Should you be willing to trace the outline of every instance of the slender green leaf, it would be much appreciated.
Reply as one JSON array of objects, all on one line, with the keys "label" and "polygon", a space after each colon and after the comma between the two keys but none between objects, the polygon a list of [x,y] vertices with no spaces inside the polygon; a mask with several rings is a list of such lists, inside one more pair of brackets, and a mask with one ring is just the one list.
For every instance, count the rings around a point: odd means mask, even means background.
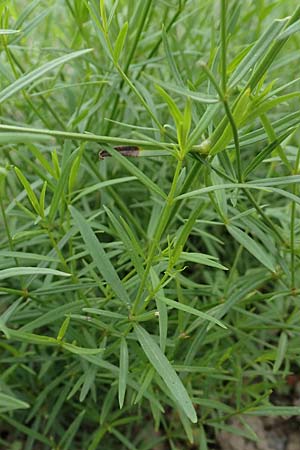
[{"label": "slender green leaf", "polygon": [[36,69],[24,75],[23,75],[14,82],[5,88],[0,92],[0,104],[12,96],[16,93],[25,88],[31,84],[36,80],[44,76],[47,72],[51,71],[64,64],[74,59],[82,56],[92,51],[92,49],[86,49],[77,51],[68,54],[55,59]]},{"label": "slender green leaf", "polygon": [[300,407],[298,406],[276,406],[270,405],[272,406],[263,406],[257,407],[247,411],[247,415],[248,414],[256,416],[264,416],[268,417],[273,416],[299,416],[300,414]]},{"label": "slender green leaf", "polygon": [[51,136],[47,136],[43,134],[27,133],[17,133],[5,132],[1,132],[0,135],[0,145],[4,145],[8,144],[9,145],[21,143],[27,143],[31,144],[33,142],[46,142],[50,140],[51,140]]},{"label": "slender green leaf", "polygon": [[184,88],[167,83],[148,75],[147,78],[161,88],[163,88],[170,91],[182,96],[188,97],[196,101],[201,103],[208,104],[218,103],[219,101],[218,97],[208,95],[206,94],[195,92],[186,88]]},{"label": "slender green leaf", "polygon": [[73,202],[77,201],[82,197],[86,196],[96,191],[100,191],[104,188],[110,186],[136,180],[138,178],[134,177],[120,177],[122,178],[117,178],[104,181],[97,183],[82,190],[79,194],[74,197]]},{"label": "slender green leaf", "polygon": [[17,277],[25,275],[33,275],[31,274],[40,275],[52,275],[68,277],[70,276],[70,274],[65,272],[60,271],[53,269],[44,268],[38,267],[14,267],[16,268],[11,268],[0,270],[0,280],[12,277]]},{"label": "slender green leaf", "polygon": [[16,34],[20,33],[21,30],[5,29],[0,29],[0,35],[7,35]]},{"label": "slender green leaf", "polygon": [[39,202],[30,184],[22,173],[19,168],[15,167],[15,171],[26,192],[31,204],[38,215],[42,215]]},{"label": "slender green leaf", "polygon": [[113,59],[116,64],[119,60],[120,55],[123,49],[127,34],[128,28],[128,22],[125,22],[119,32],[118,36],[116,40],[114,49],[113,54]]},{"label": "slender green leaf", "polygon": [[87,411],[83,410],[76,416],[76,417],[68,428],[63,435],[63,436],[59,444],[59,447],[63,450],[67,450],[71,448],[72,448],[71,445],[74,438]]},{"label": "slender green leaf", "polygon": [[276,37],[276,40],[284,40],[300,30],[300,21],[298,21],[289,26]]},{"label": "slender green leaf", "polygon": [[110,147],[106,146],[105,148],[114,158],[117,161],[129,172],[133,175],[143,184],[151,191],[157,194],[162,198],[166,198],[166,195],[157,184],[156,184],[147,176],[124,156],[114,149]]},{"label": "slender green leaf", "polygon": [[184,262],[193,262],[199,264],[217,268],[225,270],[229,270],[227,268],[216,261],[216,258],[210,255],[201,253],[189,252],[181,252],[181,254],[179,258],[179,261]]},{"label": "slender green leaf", "polygon": [[57,340],[60,341],[63,339],[66,333],[69,326],[70,320],[70,316],[68,316],[63,322],[60,328],[57,336]]},{"label": "slender green leaf", "polygon": [[286,356],[287,349],[288,345],[288,337],[286,333],[282,332],[280,335],[277,351],[275,362],[273,368],[273,373],[277,373],[281,366]]},{"label": "slender green leaf", "polygon": [[126,391],[127,384],[128,368],[128,350],[127,343],[125,338],[121,338],[120,353],[120,367],[119,376],[118,393],[118,397],[120,409],[122,409],[124,402]]},{"label": "slender green leaf", "polygon": [[248,166],[244,171],[244,177],[247,177],[254,169],[260,165],[262,161],[270,155],[272,151],[274,151],[280,144],[282,142],[295,130],[290,130],[283,134],[274,141],[272,142],[264,149],[254,158],[252,160]]},{"label": "slender green leaf", "polygon": [[25,409],[31,407],[28,403],[10,395],[8,395],[2,392],[0,392],[0,413],[11,411],[18,409]]},{"label": "slender green leaf", "polygon": [[43,219],[45,216],[45,198],[47,186],[47,181],[45,181],[43,185],[43,187],[40,196],[39,204],[41,216]]},{"label": "slender green leaf", "polygon": [[255,44],[239,65],[232,75],[229,81],[230,86],[234,86],[238,84],[242,80],[244,76],[251,73],[255,65],[265,54],[274,40],[279,34],[286,24],[288,19],[284,19],[282,20],[276,20],[268,27]]},{"label": "slender green leaf", "polygon": [[160,347],[163,353],[165,352],[167,338],[168,328],[168,313],[166,305],[163,301],[164,293],[163,287],[157,291],[157,287],[160,281],[158,276],[152,267],[150,270],[150,275],[152,284],[152,288],[156,291],[155,295],[155,299],[159,315],[159,327]]},{"label": "slender green leaf", "polygon": [[183,115],[172,98],[163,88],[158,85],[155,86],[157,90],[168,106],[171,115],[177,128],[179,128],[181,125],[183,121]]},{"label": "slender green leaf", "polygon": [[75,223],[82,236],[83,239],[87,247],[88,252],[92,257],[99,271],[120,300],[129,308],[131,303],[130,299],[126,290],[113,266],[105,252],[100,241],[96,237],[87,221],[84,218],[74,207],[70,206],[70,211],[73,217]]},{"label": "slender green leaf", "polygon": [[266,251],[266,250],[253,239],[243,231],[233,225],[227,225],[227,230],[237,242],[245,248],[262,264],[271,271],[274,272],[276,271],[276,266],[274,261],[272,257]]},{"label": "slender green leaf", "polygon": [[173,397],[186,415],[193,423],[197,423],[197,416],[190,398],[180,379],[166,357],[162,352],[149,333],[139,325],[135,325],[135,331],[139,341],[147,357],[157,372],[165,382]]},{"label": "slender green leaf", "polygon": [[[83,381],[81,390],[79,398],[79,401],[82,402],[84,401],[88,393],[93,387],[95,383],[95,379],[98,369],[96,366],[93,366],[91,364],[85,372],[82,379],[80,377],[81,383],[83,379]],[[74,394],[76,392],[73,392],[73,396]]]},{"label": "slender green leaf", "polygon": [[227,328],[226,325],[214,317],[209,314],[200,311],[188,305],[180,303],[176,301],[169,299],[165,297],[160,298],[164,303],[173,308],[186,312],[186,313],[195,315],[202,318],[204,320],[206,320],[212,323],[216,324],[225,329]]},{"label": "slender green leaf", "polygon": [[15,330],[4,327],[0,324],[0,329],[2,329],[8,339],[10,339],[18,341],[31,343],[33,344],[50,346],[57,345],[57,340],[54,338],[48,336],[44,336],[30,333],[22,332],[18,330]]},{"label": "slender green leaf", "polygon": [[102,348],[85,348],[77,346],[76,345],[61,341],[60,346],[72,353],[79,355],[93,355],[101,353],[104,351]]}]

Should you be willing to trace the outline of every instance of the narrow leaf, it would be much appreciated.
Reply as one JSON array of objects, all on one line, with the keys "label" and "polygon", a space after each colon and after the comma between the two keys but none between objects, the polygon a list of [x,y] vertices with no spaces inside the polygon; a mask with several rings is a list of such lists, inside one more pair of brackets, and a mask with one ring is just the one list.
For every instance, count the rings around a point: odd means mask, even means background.
[{"label": "narrow leaf", "polygon": [[227,268],[216,261],[214,257],[208,254],[199,253],[193,252],[181,252],[181,254],[179,258],[179,261],[183,262],[187,261],[197,263],[199,264],[217,268],[219,269],[228,270]]},{"label": "narrow leaf", "polygon": [[25,275],[33,275],[31,274],[40,275],[38,274],[45,275],[53,275],[69,277],[71,275],[68,273],[64,272],[53,269],[36,267],[14,267],[16,268],[11,268],[0,270],[0,280],[12,277],[17,277]]},{"label": "narrow leaf", "polygon": [[173,119],[177,129],[181,126],[183,119],[183,115],[178,108],[176,104],[172,98],[163,88],[158,85],[156,87],[157,90],[168,106],[171,115]]},{"label": "narrow leaf", "polygon": [[188,305],[163,297],[161,299],[164,303],[173,308],[184,311],[184,312],[195,315],[202,318],[203,319],[218,325],[223,328],[227,329],[226,325],[214,317],[206,313],[200,311]]},{"label": "narrow leaf", "polygon": [[[163,353],[165,352],[167,336],[168,328],[168,313],[166,305],[163,301],[164,293],[163,288],[160,288],[155,294],[155,299],[157,307],[159,314],[159,327],[160,347]],[[160,280],[152,266],[150,272],[152,287],[155,291],[159,284]]]},{"label": "narrow leaf", "polygon": [[75,202],[80,199],[80,198],[96,191],[100,191],[104,188],[114,185],[136,180],[137,178],[132,176],[130,177],[124,177],[112,179],[100,182],[93,185],[85,188],[81,191],[76,196],[73,200],[73,202]]},{"label": "narrow leaf", "polygon": [[300,406],[274,406],[270,405],[272,406],[263,406],[255,408],[246,412],[248,414],[258,416],[299,416],[300,414]]},{"label": "narrow leaf", "polygon": [[160,80],[151,76],[147,76],[147,78],[151,81],[158,84],[156,85],[162,87],[165,89],[180,95],[191,98],[192,99],[201,103],[210,104],[219,102],[218,98],[214,96],[210,96],[206,94],[200,93],[181,87],[173,85],[169,83],[163,82]]},{"label": "narrow leaf", "polygon": [[273,373],[277,373],[281,366],[283,362],[286,355],[287,348],[288,342],[288,337],[286,333],[284,332],[282,332],[279,339],[278,347],[275,361],[273,369]]},{"label": "narrow leaf", "polygon": [[270,46],[276,38],[287,22],[287,18],[283,20],[275,20],[265,31],[249,52],[241,62],[237,68],[232,75],[229,81],[231,86],[237,85],[247,74],[251,74],[253,68],[266,52]]},{"label": "narrow leaf", "polygon": [[260,245],[244,232],[235,226],[231,225],[227,225],[227,230],[235,240],[245,248],[262,264],[271,271],[274,272],[276,271],[276,267],[273,260],[261,245]]},{"label": "narrow leaf", "polygon": [[47,181],[45,181],[43,185],[43,187],[40,196],[39,204],[40,210],[40,214],[43,219],[45,216],[45,197],[47,186]]},{"label": "narrow leaf", "polygon": [[102,348],[87,348],[76,346],[76,345],[64,342],[61,342],[61,346],[72,353],[79,355],[93,355],[98,354],[103,352],[105,350]]},{"label": "narrow leaf", "polygon": [[22,184],[33,207],[37,214],[41,216],[40,204],[30,184],[27,180],[23,174],[19,169],[20,168],[15,167],[15,171],[17,176]]},{"label": "narrow leaf", "polygon": [[128,349],[126,339],[122,337],[121,341],[120,350],[120,364],[118,392],[118,397],[120,409],[122,409],[124,402],[126,390],[127,383],[128,369]]},{"label": "narrow leaf", "polygon": [[25,143],[31,144],[36,141],[39,142],[46,142],[50,140],[51,140],[51,136],[47,136],[42,134],[41,135],[32,133],[24,132],[26,133],[6,132],[1,132],[0,135],[0,144],[3,145],[9,144],[12,145],[12,144]]},{"label": "narrow leaf", "polygon": [[48,72],[51,71],[75,58],[80,57],[92,51],[92,49],[86,49],[84,50],[76,51],[60,57],[51,61],[40,67],[22,76],[5,88],[0,92],[0,104],[18,92],[34,82],[35,80],[39,79]]},{"label": "narrow leaf", "polygon": [[0,35],[8,35],[20,33],[21,30],[5,29],[0,29]]},{"label": "narrow leaf", "polygon": [[182,382],[166,357],[151,336],[145,329],[138,325],[135,325],[135,331],[140,344],[150,362],[166,384],[172,395],[185,414],[193,423],[197,423],[197,415],[190,398]]},{"label": "narrow leaf", "polygon": [[116,160],[129,172],[133,175],[143,184],[151,191],[154,192],[164,199],[166,198],[166,194],[161,190],[157,184],[156,184],[139,169],[131,162],[117,151],[111,147],[105,146],[107,152],[113,156],[115,160]]},{"label": "narrow leaf", "polygon": [[113,59],[115,63],[117,63],[119,59],[121,53],[123,49],[125,41],[127,35],[128,27],[128,22],[125,22],[123,26],[120,30],[117,38],[116,41],[113,54]]},{"label": "narrow leaf", "polygon": [[18,409],[25,409],[31,407],[28,403],[11,396],[4,393],[0,393],[0,413],[11,411]]},{"label": "narrow leaf", "polygon": [[127,292],[120,279],[117,273],[105,252],[100,241],[98,240],[89,224],[81,214],[74,207],[70,206],[70,211],[73,217],[75,223],[81,234],[87,249],[101,274],[120,300],[125,303],[129,309],[131,302]]},{"label": "narrow leaf", "polygon": [[57,340],[60,341],[64,338],[66,332],[69,326],[70,320],[70,316],[68,316],[63,322],[60,328],[57,336]]}]

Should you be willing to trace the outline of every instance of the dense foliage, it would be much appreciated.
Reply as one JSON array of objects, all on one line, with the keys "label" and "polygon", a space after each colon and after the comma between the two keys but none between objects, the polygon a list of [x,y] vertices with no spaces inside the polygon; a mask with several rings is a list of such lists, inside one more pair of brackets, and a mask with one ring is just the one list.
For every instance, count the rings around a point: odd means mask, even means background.
[{"label": "dense foliage", "polygon": [[[299,344],[299,140],[299,85],[300,11],[296,1],[249,0],[245,1],[145,0],[132,1],[30,0],[0,1],[1,30],[0,83],[1,124],[0,199],[0,351],[0,449],[31,450],[161,449],[214,448],[215,435],[222,429],[256,440],[256,435],[246,423],[247,415],[299,415],[300,409],[289,404],[277,406],[275,393],[286,392],[286,376],[298,370]],[[242,427],[232,426],[231,417],[237,417]],[[138,157],[127,156],[134,150]]]}]

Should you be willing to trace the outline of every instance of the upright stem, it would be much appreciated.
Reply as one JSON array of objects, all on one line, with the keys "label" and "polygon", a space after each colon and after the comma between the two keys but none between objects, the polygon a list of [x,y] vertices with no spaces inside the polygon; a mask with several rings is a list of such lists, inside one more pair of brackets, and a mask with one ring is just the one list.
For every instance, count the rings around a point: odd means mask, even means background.
[{"label": "upright stem", "polygon": [[[296,209],[296,204],[293,200],[291,207],[290,231],[290,245],[291,259],[290,263],[291,281],[291,290],[295,289],[295,281],[296,283],[295,276],[295,231]],[[300,158],[300,149],[298,149],[295,166],[294,172],[298,174],[298,169]],[[297,185],[293,185],[293,194],[297,194],[298,188],[297,190]]]},{"label": "upright stem", "polygon": [[157,227],[150,247],[146,266],[142,280],[135,300],[133,304],[132,311],[132,315],[136,314],[147,280],[152,264],[157,248],[159,245],[162,236],[168,224],[168,223],[172,209],[178,180],[182,166],[182,159],[179,159],[176,167],[171,187],[169,193],[162,211],[161,217]]},{"label": "upright stem", "polygon": [[221,17],[220,24],[221,46],[221,68],[222,84],[221,82],[222,89],[224,94],[226,94],[227,86],[227,80],[226,69],[227,65],[226,56],[227,52],[226,31],[226,19],[227,1],[225,0],[221,0]]},{"label": "upright stem", "polygon": [[[10,231],[9,226],[6,215],[2,197],[0,196],[0,206],[2,214],[4,225],[4,226],[7,236],[10,250],[13,251],[14,249],[13,240]],[[16,266],[19,266],[19,263],[17,258],[13,258],[15,259]],[[4,193],[4,181],[2,184],[3,191]]]}]

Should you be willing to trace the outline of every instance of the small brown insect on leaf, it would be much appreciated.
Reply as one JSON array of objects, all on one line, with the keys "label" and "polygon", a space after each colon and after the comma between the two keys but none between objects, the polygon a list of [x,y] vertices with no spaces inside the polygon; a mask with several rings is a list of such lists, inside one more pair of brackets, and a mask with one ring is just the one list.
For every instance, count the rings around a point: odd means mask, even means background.
[{"label": "small brown insect on leaf", "polygon": [[[124,156],[129,157],[137,157],[139,156],[140,148],[137,146],[117,146],[113,148]],[[106,157],[110,157],[111,155],[105,150],[100,150],[99,155],[99,159],[102,160]]]}]

